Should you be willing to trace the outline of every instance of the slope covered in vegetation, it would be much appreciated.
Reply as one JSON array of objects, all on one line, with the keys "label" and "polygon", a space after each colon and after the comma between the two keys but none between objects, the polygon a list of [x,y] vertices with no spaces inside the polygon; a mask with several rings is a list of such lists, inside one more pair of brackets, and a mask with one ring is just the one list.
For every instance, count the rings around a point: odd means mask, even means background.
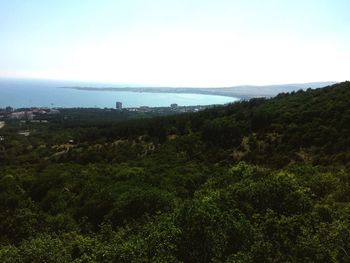
[{"label": "slope covered in vegetation", "polygon": [[[7,124],[0,132],[7,139],[0,144],[0,262],[7,262],[350,262],[350,82],[345,82],[324,88],[279,95],[272,99],[253,99],[196,113],[150,119],[131,120],[118,123],[74,123],[59,119],[47,124]],[[17,130],[29,129],[32,133],[27,138],[16,134]]]}]

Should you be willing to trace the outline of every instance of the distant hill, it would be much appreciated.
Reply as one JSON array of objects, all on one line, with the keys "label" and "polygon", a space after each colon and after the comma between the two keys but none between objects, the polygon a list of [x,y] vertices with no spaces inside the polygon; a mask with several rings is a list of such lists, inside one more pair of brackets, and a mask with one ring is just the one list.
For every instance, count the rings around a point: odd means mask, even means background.
[{"label": "distant hill", "polygon": [[250,85],[244,85],[225,88],[219,89],[225,92],[235,94],[239,96],[264,97],[271,97],[275,96],[279,93],[296,91],[300,89],[317,88],[328,86],[337,83],[335,82],[313,82],[309,83],[286,84],[274,85],[266,85],[262,86]]}]

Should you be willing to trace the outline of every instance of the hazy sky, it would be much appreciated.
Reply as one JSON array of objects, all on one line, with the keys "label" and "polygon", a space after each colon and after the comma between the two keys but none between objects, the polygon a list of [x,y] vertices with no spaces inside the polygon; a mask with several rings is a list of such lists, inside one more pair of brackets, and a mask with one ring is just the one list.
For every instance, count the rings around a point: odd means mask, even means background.
[{"label": "hazy sky", "polygon": [[243,84],[267,84],[332,80],[339,81],[350,79],[350,0],[345,0],[0,0],[0,77],[26,77],[151,84],[182,86],[223,86]]}]

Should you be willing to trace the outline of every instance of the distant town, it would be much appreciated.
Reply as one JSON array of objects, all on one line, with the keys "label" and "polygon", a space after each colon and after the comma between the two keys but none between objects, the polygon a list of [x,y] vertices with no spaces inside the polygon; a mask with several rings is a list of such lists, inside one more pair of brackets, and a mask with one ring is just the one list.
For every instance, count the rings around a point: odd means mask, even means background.
[{"label": "distant town", "polygon": [[10,106],[9,106],[5,108],[0,108],[0,120],[26,120],[30,121],[35,119],[35,118],[39,116],[48,115],[58,114],[61,112],[57,109],[51,108],[24,108],[16,109]]},{"label": "distant town", "polygon": [[[28,108],[19,108],[17,109],[10,106],[4,108],[0,108],[0,121],[13,120],[21,120],[35,122],[45,122],[49,119],[54,115],[60,114],[60,111],[65,108],[32,107]],[[104,108],[104,110],[109,111],[122,111],[129,112],[152,113],[162,113],[166,114],[177,113],[182,113],[195,112],[216,106],[218,105],[208,105],[186,106],[179,106],[178,104],[174,103],[167,107],[148,107],[150,106],[131,107],[123,108],[122,102],[117,101],[115,107],[116,108]],[[49,118],[45,118],[46,115]]]},{"label": "distant town", "polygon": [[151,107],[147,106],[133,107],[123,108],[122,103],[123,102],[116,102],[116,106],[115,109],[118,110],[123,110],[131,112],[147,112],[162,113],[166,113],[170,111],[176,113],[196,112],[202,110],[213,107],[219,105],[207,105],[187,106],[179,106],[178,104],[174,103],[167,107]]},{"label": "distant town", "polygon": [[[97,122],[122,121],[137,116],[141,118],[145,118],[170,115],[182,113],[186,113],[197,112],[205,109],[214,107],[219,105],[178,106],[175,102],[167,107],[154,107],[144,106],[123,108],[123,103],[118,101],[117,101],[114,108],[62,108],[35,107],[25,108],[14,108],[10,106],[4,108],[0,108],[0,132],[5,127],[6,123],[19,124],[16,134],[27,137],[36,129],[33,125],[42,124],[48,124],[54,122],[64,122],[72,123],[79,122],[81,123],[91,121]],[[2,133],[0,133],[0,144],[6,142],[6,136]]]}]

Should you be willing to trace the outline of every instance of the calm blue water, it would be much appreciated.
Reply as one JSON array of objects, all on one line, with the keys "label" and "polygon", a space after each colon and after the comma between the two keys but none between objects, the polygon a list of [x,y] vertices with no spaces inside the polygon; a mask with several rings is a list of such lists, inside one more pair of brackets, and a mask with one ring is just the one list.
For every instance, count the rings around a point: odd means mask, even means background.
[{"label": "calm blue water", "polygon": [[71,89],[62,89],[56,87],[69,86],[79,86],[100,87],[96,84],[57,81],[0,79],[0,107],[10,106],[19,108],[20,107],[84,107],[115,108],[115,101],[121,101],[124,107],[131,107],[148,106],[152,107],[163,106],[170,106],[171,103],[176,103],[181,106],[199,105],[222,104],[236,101],[237,99],[230,97],[197,94],[157,93],[116,92],[110,91],[83,91]]}]

